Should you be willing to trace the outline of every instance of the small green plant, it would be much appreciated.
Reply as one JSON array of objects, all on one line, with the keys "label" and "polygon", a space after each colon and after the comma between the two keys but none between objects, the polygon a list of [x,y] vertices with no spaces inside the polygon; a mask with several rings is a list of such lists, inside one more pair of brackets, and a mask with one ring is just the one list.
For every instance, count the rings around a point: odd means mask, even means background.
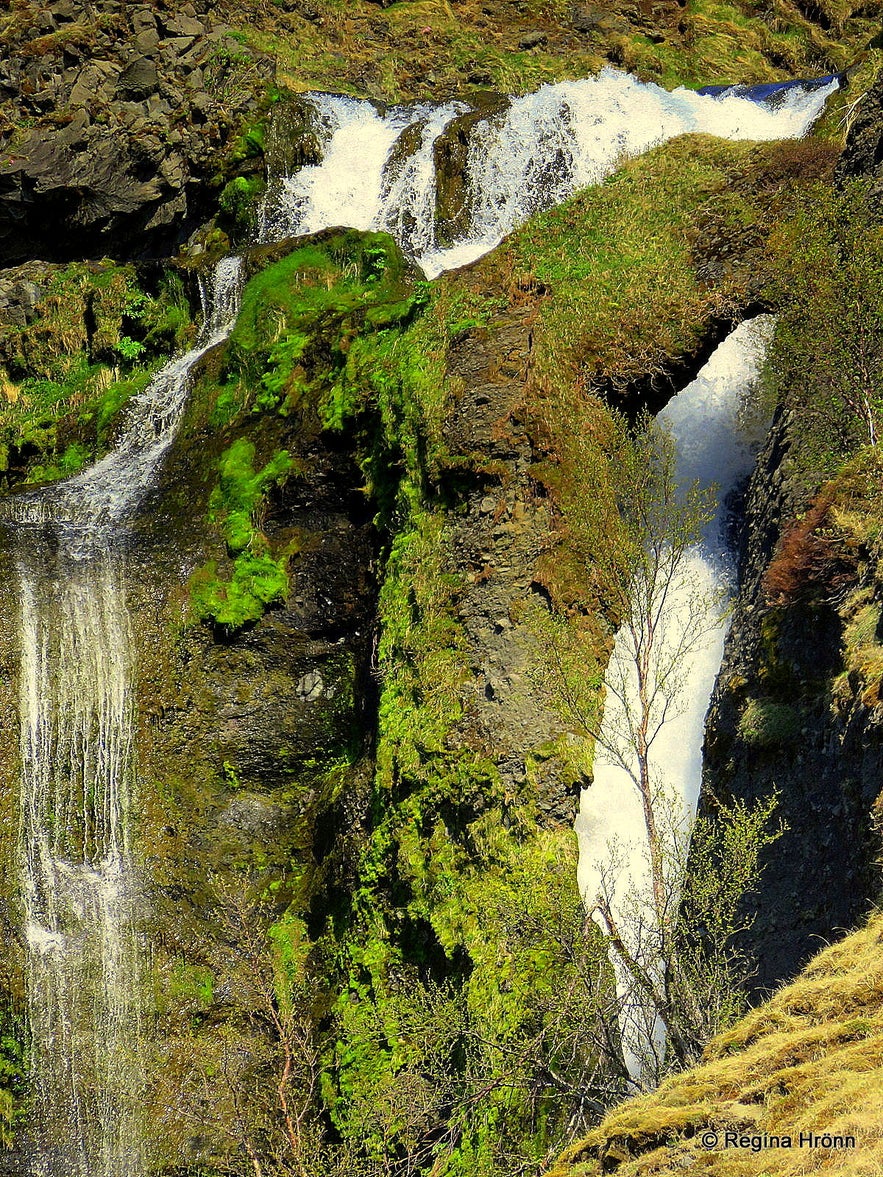
[{"label": "small green plant", "polygon": [[230,227],[235,233],[242,234],[246,233],[252,224],[257,199],[264,187],[264,181],[258,177],[237,176],[229,182],[221,192],[218,203],[220,211]]},{"label": "small green plant", "polygon": [[116,345],[116,349],[121,357],[131,363],[138,359],[146,350],[144,344],[126,335],[122,335],[119,339]]},{"label": "small green plant", "polygon": [[788,744],[799,735],[803,720],[800,710],[793,705],[765,699],[750,699],[740,717],[738,730],[741,737],[748,745],[757,748],[771,748]]},{"label": "small green plant", "polygon": [[242,784],[235,766],[229,761],[225,760],[222,765],[222,772],[223,778],[228,787],[234,790],[238,790],[242,788]]}]

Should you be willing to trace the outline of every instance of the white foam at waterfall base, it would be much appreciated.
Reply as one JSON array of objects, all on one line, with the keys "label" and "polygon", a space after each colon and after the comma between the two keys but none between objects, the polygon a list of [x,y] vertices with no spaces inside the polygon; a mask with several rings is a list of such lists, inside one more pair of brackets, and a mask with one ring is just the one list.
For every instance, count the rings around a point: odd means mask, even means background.
[{"label": "white foam at waterfall base", "polygon": [[[674,398],[656,420],[673,436],[677,454],[676,475],[685,487],[696,480],[704,487],[716,487],[716,510],[699,544],[688,552],[674,592],[670,594],[660,619],[658,642],[662,648],[677,649],[682,637],[695,622],[696,599],[716,602],[701,637],[687,652],[679,668],[679,701],[651,748],[651,771],[675,806],[674,822],[689,824],[695,812],[701,780],[705,717],[722,656],[728,621],[724,607],[734,586],[735,569],[727,541],[727,496],[750,472],[767,422],[745,412],[746,394],[753,386],[772,320],[766,316],[741,325],[718,347],[695,381]],[[579,844],[578,885],[590,909],[602,885],[613,894],[612,910],[635,945],[639,923],[646,939],[653,926],[648,847],[640,796],[631,776],[600,746],[622,728],[622,702],[608,689],[592,784],[583,791],[576,826]],[[661,1030],[644,1004],[633,1000],[621,1019],[624,1049],[632,1078],[639,1080],[645,1057],[662,1049]],[[637,686],[626,639],[621,633],[616,639],[607,679],[624,697],[633,714],[638,714]],[[632,989],[624,976],[617,977],[623,1002]]]},{"label": "white foam at waterfall base", "polygon": [[[838,83],[807,90],[796,86],[770,106],[733,92],[714,97],[683,89],[670,92],[608,67],[592,78],[543,86],[533,94],[513,99],[504,114],[477,121],[470,132],[466,173],[471,224],[463,238],[440,249],[436,235],[436,183],[432,146],[461,109],[460,105],[395,107],[383,113],[370,103],[342,96],[320,95],[312,97],[325,138],[322,163],[302,168],[285,179],[269,201],[262,236],[280,238],[337,226],[390,231],[430,277],[478,259],[535,212],[552,207],[582,187],[601,181],[623,157],[636,155],[679,134],[698,131],[729,139],[764,140],[799,137],[807,132]],[[402,134],[422,122],[424,126],[419,145],[403,163],[401,155]]]}]

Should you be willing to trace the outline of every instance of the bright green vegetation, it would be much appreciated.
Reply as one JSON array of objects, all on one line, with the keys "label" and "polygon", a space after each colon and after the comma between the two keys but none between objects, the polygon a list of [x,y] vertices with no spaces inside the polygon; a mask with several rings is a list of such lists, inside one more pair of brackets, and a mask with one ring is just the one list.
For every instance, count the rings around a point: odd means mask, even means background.
[{"label": "bright green vegetation", "polygon": [[238,237],[244,236],[253,225],[256,203],[265,186],[264,181],[258,177],[248,177],[240,175],[229,181],[222,191],[218,199],[218,207],[224,224]]},{"label": "bright green vegetation", "polygon": [[286,451],[280,451],[257,472],[254,468],[254,444],[240,436],[223,454],[219,463],[219,483],[210,500],[210,520],[219,524],[226,541],[228,555],[233,558],[230,579],[220,580],[216,574],[216,564],[212,561],[191,579],[191,600],[193,613],[200,620],[211,620],[228,631],[237,630],[247,623],[257,621],[269,604],[284,600],[288,587],[286,567],[290,549],[279,558],[273,559],[266,538],[255,525],[255,513],[269,488],[282,482],[292,469],[292,460]]},{"label": "bright green vegetation", "polygon": [[622,2],[575,6],[584,13],[579,31],[574,26],[571,0],[516,5],[505,0],[469,0],[453,5],[441,0],[405,0],[380,8],[363,0],[312,0],[309,11],[247,0],[224,13],[251,44],[278,57],[281,82],[293,90],[330,89],[392,100],[459,95],[469,86],[523,94],[543,83],[588,76],[609,62],[667,86],[774,80],[783,76],[816,76],[846,67],[880,30],[872,15],[850,0],[807,5],[791,0],[763,4],[755,0],[685,0],[685,4],[641,7]]},{"label": "bright green vegetation", "polygon": [[[288,585],[286,567],[297,544],[276,551],[255,522],[270,489],[291,476],[309,476],[308,468],[272,441],[283,431],[298,429],[299,446],[324,429],[343,429],[368,408],[365,391],[352,376],[365,349],[386,347],[394,330],[416,312],[423,296],[406,285],[402,259],[390,237],[343,232],[323,235],[269,265],[253,277],[244,291],[242,309],[228,343],[219,385],[207,410],[212,426],[237,435],[218,461],[219,482],[209,502],[209,519],[221,529],[232,564],[226,573],[213,561],[195,573],[190,583],[193,615],[231,632],[259,619],[268,605],[284,600]],[[258,465],[252,433],[264,458]]]},{"label": "bright green vegetation", "polygon": [[17,1126],[24,1116],[28,1069],[25,1042],[25,1030],[20,1018],[8,1006],[0,1012],[0,1147],[8,1148],[12,1146]]},{"label": "bright green vegetation", "polygon": [[190,331],[190,315],[181,281],[173,271],[165,275],[152,295],[141,289],[135,269],[101,261],[50,268],[34,277],[39,296],[26,325],[5,324],[0,332],[0,468],[7,482],[49,482],[74,473],[100,456],[109,445],[119,412],[130,397],[144,388],[163,357],[188,342]]},{"label": "bright green vegetation", "polygon": [[[737,309],[765,264],[762,243],[802,182],[828,168],[831,153],[813,144],[755,146],[696,139],[674,142],[626,165],[622,173],[530,224],[499,252],[468,272],[429,285],[411,282],[389,237],[340,231],[317,235],[283,257],[275,247],[245,289],[242,312],[217,370],[195,390],[201,418],[223,439],[208,511],[226,551],[190,582],[193,612],[229,631],[254,619],[277,598],[271,572],[293,558],[260,523],[279,479],[310,479],[310,444],[328,437],[352,446],[376,512],[381,564],[376,765],[359,834],[319,869],[306,854],[293,868],[286,916],[269,920],[277,1001],[298,1013],[321,1066],[322,1080],[305,1114],[315,1133],[309,1146],[324,1172],[389,1172],[396,1165],[436,1177],[505,1176],[521,1165],[538,1165],[577,1120],[592,1115],[584,1100],[597,1062],[586,977],[598,1010],[599,943],[585,932],[575,882],[571,831],[540,826],[533,783],[511,790],[470,732],[470,646],[459,608],[464,576],[448,563],[454,514],[472,482],[506,477],[481,455],[452,450],[446,423],[463,388],[448,372],[450,354],[535,310],[532,378],[527,389],[536,457],[533,475],[551,501],[554,527],[537,571],[556,607],[537,632],[537,672],[550,641],[566,649],[572,668],[582,667],[588,708],[594,703],[609,645],[615,565],[601,576],[592,557],[602,534],[612,546],[619,526],[615,494],[592,494],[583,473],[617,463],[616,433],[597,389],[619,386],[696,345],[712,320]],[[340,767],[316,776],[314,823],[340,819]],[[746,259],[701,282],[695,274],[709,225],[721,250]],[[270,579],[256,593],[243,560],[258,557]],[[297,963],[286,982],[276,957],[289,944]],[[333,1124],[338,1153],[322,1140],[322,1121]],[[532,763],[559,751],[537,748]]]}]

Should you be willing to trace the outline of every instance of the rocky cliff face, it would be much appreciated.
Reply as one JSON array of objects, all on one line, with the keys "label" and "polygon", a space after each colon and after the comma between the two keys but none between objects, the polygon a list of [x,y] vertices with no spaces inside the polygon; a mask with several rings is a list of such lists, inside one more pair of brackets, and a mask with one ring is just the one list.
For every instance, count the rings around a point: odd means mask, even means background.
[{"label": "rocky cliff face", "polygon": [[[747,937],[758,961],[757,988],[762,991],[789,977],[838,929],[852,927],[865,913],[878,884],[878,838],[873,812],[883,772],[883,715],[845,675],[843,585],[818,599],[773,605],[763,581],[786,527],[809,506],[806,480],[797,473],[791,433],[796,406],[779,413],[760,457],[747,494],[740,589],[724,659],[707,720],[704,781],[705,803],[737,796],[753,801],[775,792],[779,795],[778,813],[788,830],[766,853],[754,926]],[[877,587],[870,584],[867,599],[877,599]],[[851,588],[855,592],[860,575],[853,569]]]},{"label": "rocky cliff face", "polygon": [[[205,357],[182,432],[134,532],[126,592],[137,623],[142,931],[153,947],[150,1000],[155,1019],[149,1102],[162,1172],[243,1170],[239,1099],[246,1092],[255,1133],[264,1131],[276,1097],[264,1085],[280,1047],[250,989],[242,949],[255,926],[308,977],[305,1020],[320,1041],[327,1082],[309,1113],[343,1140],[408,1146],[397,1093],[426,1080],[392,1027],[404,990],[433,1002],[453,988],[456,1012],[502,1043],[495,1062],[516,1044],[526,1057],[555,1017],[549,989],[572,978],[559,942],[541,938],[577,897],[569,852],[577,792],[588,780],[585,733],[555,703],[536,619],[562,618],[592,706],[613,623],[580,530],[583,488],[603,481],[607,397],[621,407],[662,400],[697,368],[724,327],[758,302],[762,245],[794,186],[825,172],[824,149],[720,144],[672,144],[522,232],[494,258],[424,289],[386,237],[331,233],[251,255],[248,311],[228,344]],[[158,355],[193,341],[190,295],[204,240],[218,253],[226,244],[208,218],[246,216],[263,163],[260,121],[272,99],[276,64],[263,50],[282,32],[283,73],[297,86],[342,84],[393,99],[470,86],[525,88],[616,60],[659,79],[731,67],[710,30],[732,45],[750,28],[746,77],[765,77],[782,64],[828,68],[866,31],[867,18],[788,9],[777,29],[745,3],[746,22],[653,4],[544,10],[494,2],[426,15],[425,5],[299,3],[225,5],[17,0],[0,22],[0,294],[4,487],[63,477],[111,446],[125,399],[143,386]],[[797,742],[759,752],[739,741],[746,686],[772,642],[792,684],[837,666],[838,619],[827,605],[789,613],[771,639],[759,579],[780,522],[799,505],[787,488],[766,502],[788,435],[783,417],[751,497],[746,579],[709,757],[732,792],[790,772],[789,821],[826,847],[831,897],[820,915],[796,913],[803,936],[855,911],[851,889],[867,892],[866,815],[877,758],[872,708],[858,700],[818,739],[825,704],[799,685],[806,786],[788,761]],[[541,1120],[570,1115],[547,1084],[548,1057],[541,1058],[512,1107],[489,1101],[463,1135],[461,1171],[481,1172],[493,1139],[521,1148]],[[2,579],[1,823],[16,827],[16,608],[11,576]],[[14,838],[0,857],[7,1005],[21,1009],[21,941]],[[448,226],[456,225],[459,205],[457,126],[439,148]],[[155,265],[112,264],[172,254],[201,226],[201,241],[162,276]],[[833,861],[853,836],[862,843],[851,875],[835,875]],[[228,528],[236,493],[246,494],[246,542]],[[418,1127],[432,1146],[446,1133],[447,1107]],[[809,857],[793,845],[782,869],[810,880]],[[287,148],[300,163],[315,155],[309,134]],[[660,257],[674,297],[658,297]],[[592,234],[616,243],[600,262]],[[803,640],[808,617],[825,639]]]},{"label": "rocky cliff face", "polygon": [[[789,829],[768,853],[753,929],[748,936],[759,959],[758,987],[772,986],[793,973],[832,933],[854,925],[866,911],[879,886],[877,809],[883,765],[883,716],[867,652],[879,639],[874,623],[882,599],[873,540],[867,531],[851,534],[836,506],[853,494],[853,520],[874,511],[861,467],[847,463],[836,473],[828,463],[826,446],[809,441],[811,415],[818,412],[798,384],[787,389],[749,488],[742,540],[741,587],[721,671],[707,722],[705,787],[706,803],[733,795],[753,799],[778,790],[781,815]],[[879,79],[862,99],[835,173],[839,182],[865,177],[867,201],[876,202],[881,151],[881,83]],[[821,557],[816,568],[804,562],[792,586],[775,574],[794,560],[803,534]]]},{"label": "rocky cliff face", "polygon": [[213,17],[211,5],[92,3],[76,0],[61,0],[49,5],[15,4],[0,26],[0,265],[35,257],[48,261],[93,256],[131,257],[170,252],[212,211],[223,183],[261,152],[243,137],[247,123],[256,123],[266,104],[275,69],[273,61],[243,44],[230,26]]}]

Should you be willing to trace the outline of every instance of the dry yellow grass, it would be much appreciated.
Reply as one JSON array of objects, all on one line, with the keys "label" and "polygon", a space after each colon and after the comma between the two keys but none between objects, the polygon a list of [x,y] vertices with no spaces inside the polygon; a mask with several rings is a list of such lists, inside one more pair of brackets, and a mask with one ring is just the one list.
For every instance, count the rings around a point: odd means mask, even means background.
[{"label": "dry yellow grass", "polygon": [[[821,1173],[834,1177],[866,1177],[883,1173],[883,914],[878,914],[862,929],[820,953],[797,979],[708,1045],[702,1065],[669,1080],[653,1094],[632,1100],[613,1110],[595,1131],[566,1154],[548,1177],[587,1177],[614,1172],[620,1177],[641,1177],[712,1173],[722,1177],[785,1177]],[[854,1147],[815,1147],[800,1144],[801,1133],[854,1139]],[[759,1138],[758,1147],[723,1147],[726,1132]],[[719,1147],[705,1148],[703,1135],[717,1133]],[[791,1148],[771,1142],[770,1137],[791,1137]]]}]

